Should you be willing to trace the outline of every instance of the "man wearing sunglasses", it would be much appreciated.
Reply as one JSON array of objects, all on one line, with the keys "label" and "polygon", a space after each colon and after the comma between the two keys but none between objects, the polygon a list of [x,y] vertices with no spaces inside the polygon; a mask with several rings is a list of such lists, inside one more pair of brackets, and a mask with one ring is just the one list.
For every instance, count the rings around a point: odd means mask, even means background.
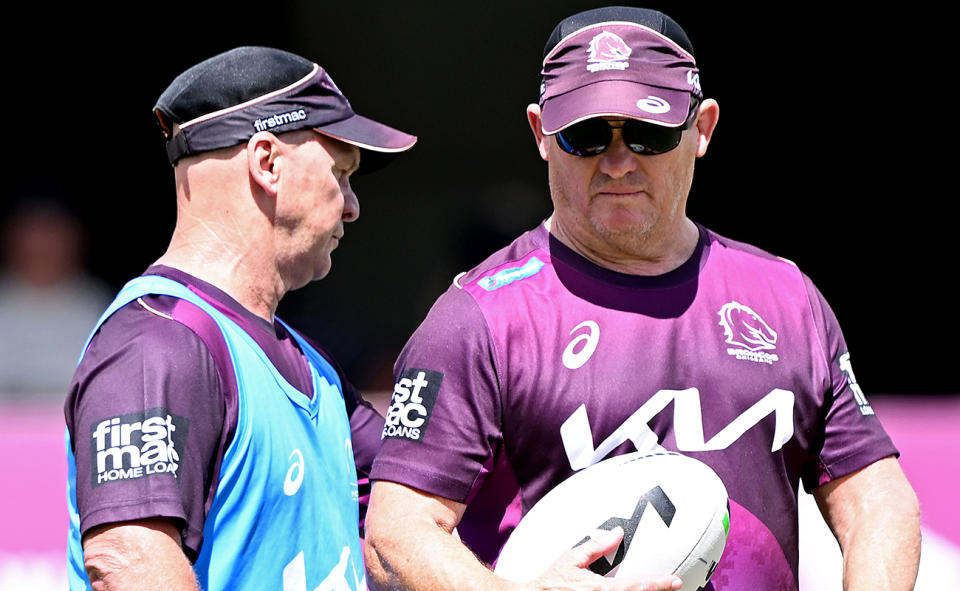
[{"label": "man wearing sunglasses", "polygon": [[[617,453],[665,449],[690,455],[713,467],[730,494],[730,529],[726,549],[706,587],[718,591],[798,588],[798,487],[814,494],[844,553],[846,589],[911,589],[920,557],[918,502],[897,461],[897,452],[856,381],[840,327],[822,295],[795,265],[751,246],[724,238],[686,217],[695,160],[705,155],[718,122],[718,102],[703,96],[692,45],[678,24],[660,12],[613,6],[574,15],[558,24],[545,47],[540,100],[526,111],[541,156],[547,163],[554,211],[547,220],[454,281],[404,348],[395,367],[397,383],[371,477],[374,481],[367,521],[367,564],[372,580],[389,589],[508,589],[482,565],[492,564],[516,523],[544,494],[575,472]],[[543,575],[537,588],[660,588],[619,585],[561,565]],[[584,587],[556,582],[560,571]]]}]

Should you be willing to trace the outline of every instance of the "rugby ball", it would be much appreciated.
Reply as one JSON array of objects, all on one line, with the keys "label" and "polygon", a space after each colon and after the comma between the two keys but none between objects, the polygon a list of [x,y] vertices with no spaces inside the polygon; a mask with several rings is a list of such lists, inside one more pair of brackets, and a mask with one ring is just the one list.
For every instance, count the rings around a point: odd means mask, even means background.
[{"label": "rugby ball", "polygon": [[721,480],[711,468],[698,460],[678,453],[662,451],[653,453],[636,452],[607,459],[573,474],[541,498],[521,520],[506,542],[494,567],[496,575],[519,582],[531,581],[549,568],[562,553],[586,541],[599,530],[609,530],[619,526],[624,529],[624,537],[618,548],[593,563],[589,568],[600,575],[621,578],[675,574],[683,580],[682,591],[696,591],[707,584],[723,552],[729,530],[729,506],[727,492]]}]

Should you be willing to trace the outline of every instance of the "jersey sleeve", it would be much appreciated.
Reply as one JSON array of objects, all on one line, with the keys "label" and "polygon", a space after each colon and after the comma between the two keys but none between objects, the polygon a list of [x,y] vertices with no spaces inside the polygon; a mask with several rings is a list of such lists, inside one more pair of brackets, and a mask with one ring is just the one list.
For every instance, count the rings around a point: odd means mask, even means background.
[{"label": "jersey sleeve", "polygon": [[184,551],[193,560],[199,551],[207,503],[216,487],[215,476],[225,443],[226,405],[223,384],[215,362],[204,341],[188,327],[168,317],[150,311],[137,302],[130,303],[108,319],[96,334],[76,371],[65,406],[65,415],[76,466],[76,490],[81,534],[103,524],[157,517],[168,517],[179,523]]},{"label": "jersey sleeve", "polygon": [[362,539],[365,535],[365,517],[369,503],[371,482],[370,477],[373,462],[381,443],[380,436],[384,422],[383,418],[361,394],[347,377],[339,364],[322,350],[318,348],[333,365],[340,376],[345,406],[350,422],[351,436],[358,486],[359,520],[359,533]]},{"label": "jersey sleeve", "polygon": [[452,285],[438,300],[402,350],[394,369],[396,382],[383,428],[381,449],[373,465],[371,479],[392,481],[459,502],[464,502],[476,483],[490,467],[501,440],[500,382],[496,368],[496,356],[486,323],[472,296]]},{"label": "jersey sleeve", "polygon": [[364,400],[357,395],[357,403],[350,413],[350,422],[351,434],[358,486],[359,518],[360,533],[361,537],[365,537],[365,516],[369,505],[371,481],[370,474],[374,459],[380,447],[380,437],[384,423],[383,417],[374,409],[370,403]]},{"label": "jersey sleeve", "polygon": [[851,357],[837,319],[823,296],[805,275],[811,306],[817,325],[825,362],[828,366],[831,389],[825,394],[823,414],[818,438],[812,451],[812,456],[802,475],[804,488],[809,491],[834,479],[849,474],[885,457],[898,456],[899,452],[886,432],[857,381],[852,368]]}]

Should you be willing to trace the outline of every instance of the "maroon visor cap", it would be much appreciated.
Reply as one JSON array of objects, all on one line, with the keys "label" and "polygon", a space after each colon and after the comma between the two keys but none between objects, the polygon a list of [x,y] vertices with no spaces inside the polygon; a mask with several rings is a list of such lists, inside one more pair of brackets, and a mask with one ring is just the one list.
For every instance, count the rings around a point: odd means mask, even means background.
[{"label": "maroon visor cap", "polygon": [[633,118],[671,127],[681,126],[686,121],[693,101],[702,99],[698,68],[691,51],[648,25],[626,20],[610,20],[588,24],[566,34],[547,51],[543,63],[540,100],[543,132],[552,134],[584,119],[600,116],[613,116]]}]

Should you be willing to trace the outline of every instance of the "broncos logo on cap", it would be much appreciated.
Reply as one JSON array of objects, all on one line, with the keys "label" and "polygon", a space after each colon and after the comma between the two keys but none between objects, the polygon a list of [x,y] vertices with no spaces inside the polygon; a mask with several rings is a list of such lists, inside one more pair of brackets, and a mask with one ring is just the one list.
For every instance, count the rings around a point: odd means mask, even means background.
[{"label": "broncos logo on cap", "polygon": [[621,37],[606,30],[592,38],[588,49],[589,57],[588,62],[595,63],[621,61],[625,61],[631,55],[632,50]]},{"label": "broncos logo on cap", "polygon": [[757,351],[775,349],[778,335],[758,314],[749,307],[734,301],[724,305],[719,312],[720,320],[719,324],[724,328],[726,343],[743,347],[751,351]]}]

